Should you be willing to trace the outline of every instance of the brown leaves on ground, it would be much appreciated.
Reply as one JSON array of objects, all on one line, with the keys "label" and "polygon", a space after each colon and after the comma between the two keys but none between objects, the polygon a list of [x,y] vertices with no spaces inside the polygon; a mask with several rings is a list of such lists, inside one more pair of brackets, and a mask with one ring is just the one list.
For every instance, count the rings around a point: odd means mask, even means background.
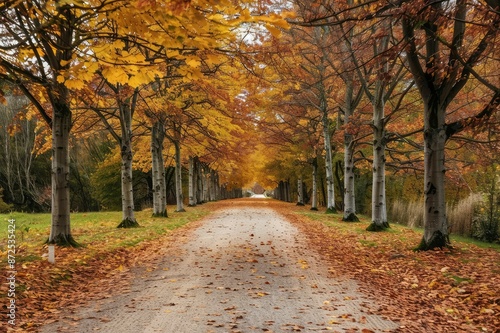
[{"label": "brown leaves on ground", "polygon": [[[87,255],[88,251],[84,248],[56,248],[56,264],[51,264],[45,259],[16,265],[16,325],[9,328],[9,332],[36,332],[40,326],[61,320],[64,312],[68,326],[77,324],[80,319],[76,315],[76,310],[93,301],[110,297],[114,294],[128,291],[130,280],[130,269],[135,266],[148,267],[154,265],[154,261],[171,237],[177,236],[183,231],[177,231],[171,234],[162,236],[155,240],[143,242],[135,246],[109,251],[104,243],[97,254]],[[48,251],[45,245],[39,249],[37,255],[41,256]],[[24,253],[18,252],[16,257],[21,258]],[[190,225],[195,226],[196,222]]]},{"label": "brown leaves on ground", "polygon": [[[277,205],[277,209],[288,218],[308,236],[312,245],[331,264],[330,271],[337,277],[345,276],[359,281],[362,291],[377,298],[380,308],[370,309],[400,323],[400,332],[499,332],[500,322],[500,253],[494,249],[487,249],[468,244],[455,242],[450,249],[421,252],[412,251],[421,240],[421,233],[406,228],[399,232],[390,231],[374,233],[363,231],[370,223],[354,223],[347,227],[337,228],[333,225],[328,227],[320,221],[313,221],[305,216],[307,208]],[[324,214],[319,220],[342,223],[341,216]]]}]

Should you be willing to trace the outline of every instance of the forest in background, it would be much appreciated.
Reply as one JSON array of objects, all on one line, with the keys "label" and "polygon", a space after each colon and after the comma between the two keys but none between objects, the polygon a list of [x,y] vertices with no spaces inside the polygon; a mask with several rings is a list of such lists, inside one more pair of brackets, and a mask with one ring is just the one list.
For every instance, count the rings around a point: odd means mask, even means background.
[{"label": "forest in background", "polygon": [[[49,211],[67,223],[71,211],[123,210],[123,221],[136,222],[132,211],[153,206],[155,214],[165,214],[166,201],[177,204],[177,210],[209,200],[241,196],[243,187],[250,189],[257,183],[282,200],[342,211],[346,220],[355,219],[357,214],[371,215],[375,225],[383,229],[391,222],[422,226],[431,233],[425,237],[427,245],[450,231],[490,241],[498,241],[500,213],[498,139],[500,70],[498,54],[499,5],[494,1],[429,4],[422,0],[397,4],[383,2],[322,1],[213,3],[202,1],[174,1],[164,8],[154,1],[135,1],[129,6],[120,6],[120,2],[34,1],[27,5],[8,1],[0,7],[3,19],[0,31],[6,42],[1,49],[0,82],[4,104],[0,110],[0,210]],[[72,239],[67,230],[52,230],[50,240],[56,242]],[[69,200],[56,198],[67,190]],[[439,212],[438,217],[426,216],[427,211]]]}]

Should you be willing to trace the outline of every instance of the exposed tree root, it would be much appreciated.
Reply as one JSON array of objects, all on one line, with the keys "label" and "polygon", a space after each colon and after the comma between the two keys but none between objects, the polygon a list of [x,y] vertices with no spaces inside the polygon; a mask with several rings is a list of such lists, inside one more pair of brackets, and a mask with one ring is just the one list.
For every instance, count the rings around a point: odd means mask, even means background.
[{"label": "exposed tree root", "polygon": [[299,206],[305,206],[304,203],[299,202],[298,201],[296,205]]},{"label": "exposed tree root", "polygon": [[309,210],[314,211],[318,211],[318,208],[316,207],[311,207],[311,209]]},{"label": "exposed tree root", "polygon": [[343,218],[342,221],[347,222],[359,222],[359,218],[357,217],[355,213],[350,213],[348,216]]},{"label": "exposed tree root", "polygon": [[48,239],[45,244],[53,244],[58,246],[67,247],[71,247],[78,248],[83,246],[77,242],[76,241],[71,234],[67,235],[63,234],[59,234],[52,239]]},{"label": "exposed tree root", "polygon": [[422,239],[419,245],[415,250],[418,251],[426,251],[438,248],[450,247],[449,237],[438,230],[434,232],[431,238],[428,242],[425,239],[425,235]]},{"label": "exposed tree root", "polygon": [[328,214],[336,214],[337,212],[336,208],[332,207],[331,207],[327,208],[327,209],[325,213]]},{"label": "exposed tree root", "polygon": [[135,228],[140,226],[136,220],[131,218],[126,218],[116,227],[119,228]]},{"label": "exposed tree root", "polygon": [[374,222],[372,222],[366,229],[367,231],[371,231],[375,232],[384,231],[390,228],[389,223],[387,222],[383,222],[381,225]]},{"label": "exposed tree root", "polygon": [[162,211],[164,212],[157,213],[153,213],[152,216],[153,217],[168,217],[168,215],[167,210]]}]

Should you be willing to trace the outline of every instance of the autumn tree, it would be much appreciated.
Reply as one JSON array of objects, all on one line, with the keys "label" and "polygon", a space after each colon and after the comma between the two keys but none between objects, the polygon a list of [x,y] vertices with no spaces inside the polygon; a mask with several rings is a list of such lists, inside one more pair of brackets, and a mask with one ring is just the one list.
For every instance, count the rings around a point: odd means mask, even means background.
[{"label": "autumn tree", "polygon": [[[387,3],[383,1],[343,7],[337,12],[331,5],[329,13],[309,21],[314,25],[336,25],[340,22],[367,20],[389,15],[397,20],[402,26],[401,52],[414,79],[423,101],[424,135],[425,202],[424,235],[418,249],[423,250],[446,246],[449,244],[445,197],[445,149],[447,141],[455,134],[488,119],[498,108],[500,101],[499,95],[498,72],[489,73],[478,70],[489,66],[478,66],[486,63],[497,64],[489,68],[498,68],[497,43],[500,20],[498,13],[500,2],[493,0],[474,2],[460,0],[439,2],[419,1],[412,1],[397,3]],[[471,81],[476,82],[478,87],[483,93],[482,104],[476,100],[473,107],[462,107],[462,113],[452,112],[452,106],[457,107],[457,102],[466,85]]]},{"label": "autumn tree", "polygon": [[[478,63],[491,61],[499,63],[499,58],[489,56],[497,41],[500,22],[500,17],[496,11],[500,8],[499,2],[471,3],[464,0],[454,2],[448,1],[440,3],[422,4],[404,7],[406,14],[402,19],[403,30],[409,67],[414,77],[424,103],[425,201],[425,229],[422,241],[418,248],[424,250],[445,246],[449,243],[446,210],[444,181],[445,163],[445,146],[448,139],[456,133],[477,121],[488,118],[493,112],[497,111],[500,103],[500,86],[491,82],[488,76],[474,70]],[[470,110],[476,113],[467,112],[459,119],[454,120],[448,112],[448,108],[470,79],[479,80],[490,89],[491,93],[485,95],[485,106],[479,110]],[[417,31],[420,27],[424,31]]]},{"label": "autumn tree", "polygon": [[[0,78],[16,84],[38,111],[41,117],[52,130],[52,216],[51,231],[47,242],[62,245],[78,245],[71,234],[70,225],[69,169],[69,136],[72,124],[71,97],[70,91],[74,78],[87,71],[83,61],[79,61],[79,69],[73,66],[77,58],[85,55],[89,45],[88,41],[98,35],[101,27],[98,20],[99,13],[116,9],[117,3],[113,1],[105,1],[98,3],[82,3],[74,4],[70,1],[63,2],[39,0],[26,2],[4,1],[0,7],[1,18],[0,31],[3,43],[0,47]],[[96,24],[88,24],[92,20]]]}]

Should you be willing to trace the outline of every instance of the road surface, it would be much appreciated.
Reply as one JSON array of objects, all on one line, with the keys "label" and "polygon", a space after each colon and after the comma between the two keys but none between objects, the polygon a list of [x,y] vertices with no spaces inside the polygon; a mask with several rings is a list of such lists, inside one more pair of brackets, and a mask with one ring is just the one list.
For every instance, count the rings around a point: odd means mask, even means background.
[{"label": "road surface", "polygon": [[327,266],[313,250],[308,249],[307,241],[293,225],[271,208],[263,204],[229,207],[219,210],[203,220],[196,229],[187,231],[185,236],[176,240],[156,262],[154,270],[136,268],[129,292],[94,302],[67,317],[74,319],[69,322],[63,318],[57,322],[43,327],[41,332],[73,332],[146,333],[161,332],[172,333],[303,332],[393,332],[399,324],[384,319],[365,309],[376,307],[366,295],[360,294],[354,281],[329,277]]}]

